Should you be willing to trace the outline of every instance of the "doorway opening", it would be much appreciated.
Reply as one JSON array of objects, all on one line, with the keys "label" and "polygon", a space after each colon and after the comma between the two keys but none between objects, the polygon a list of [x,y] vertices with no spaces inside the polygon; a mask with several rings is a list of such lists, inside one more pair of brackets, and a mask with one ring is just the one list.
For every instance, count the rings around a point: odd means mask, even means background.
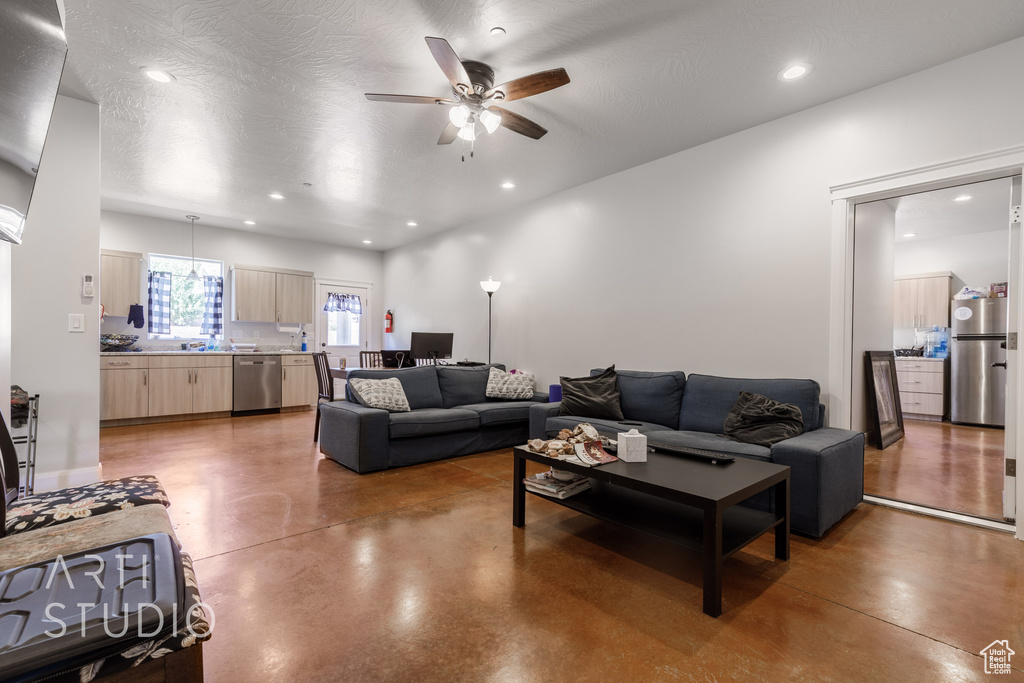
[{"label": "doorway opening", "polygon": [[1007,410],[1007,355],[1015,362],[1015,352],[1004,348],[1009,335],[1019,331],[1015,306],[1007,305],[1019,287],[1019,224],[1010,224],[1010,207],[1019,203],[1020,176],[1000,178],[855,204],[853,219],[853,292],[851,382],[851,428],[871,432],[866,396],[863,357],[865,350],[893,350],[896,355],[897,378],[904,421],[904,438],[882,450],[868,445],[865,455],[865,495],[881,501],[900,501],[904,509],[941,511],[992,523],[999,529],[1015,516],[1014,479],[1005,475],[1016,437],[1016,409]]}]

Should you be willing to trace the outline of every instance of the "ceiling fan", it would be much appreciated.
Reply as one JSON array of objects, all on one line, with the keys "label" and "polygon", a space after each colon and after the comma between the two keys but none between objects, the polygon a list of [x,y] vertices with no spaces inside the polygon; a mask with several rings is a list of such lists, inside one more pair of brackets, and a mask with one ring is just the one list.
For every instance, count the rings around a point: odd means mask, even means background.
[{"label": "ceiling fan", "polygon": [[533,139],[539,139],[547,133],[546,129],[534,122],[495,104],[532,96],[568,84],[570,80],[565,69],[560,68],[539,72],[494,86],[494,71],[488,64],[471,60],[460,60],[448,42],[441,38],[427,36],[425,40],[434,58],[452,85],[452,98],[371,93],[365,93],[367,99],[377,101],[450,106],[449,121],[438,140],[438,145],[451,144],[457,137],[471,143],[470,156],[473,156],[472,144],[480,132],[492,133],[500,126]]}]

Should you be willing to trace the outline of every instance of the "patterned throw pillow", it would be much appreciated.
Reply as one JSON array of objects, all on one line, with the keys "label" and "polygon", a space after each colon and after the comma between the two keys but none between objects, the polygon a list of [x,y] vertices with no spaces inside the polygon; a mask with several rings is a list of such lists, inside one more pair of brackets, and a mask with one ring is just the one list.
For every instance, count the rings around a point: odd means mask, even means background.
[{"label": "patterned throw pillow", "polygon": [[514,374],[507,372],[495,367],[490,367],[485,393],[488,398],[513,399],[524,400],[533,398],[534,392],[534,374],[518,372]]},{"label": "patterned throw pillow", "polygon": [[390,412],[410,412],[410,406],[399,378],[391,378],[379,380],[360,378],[348,379],[349,386],[357,399],[363,406],[386,410]]}]

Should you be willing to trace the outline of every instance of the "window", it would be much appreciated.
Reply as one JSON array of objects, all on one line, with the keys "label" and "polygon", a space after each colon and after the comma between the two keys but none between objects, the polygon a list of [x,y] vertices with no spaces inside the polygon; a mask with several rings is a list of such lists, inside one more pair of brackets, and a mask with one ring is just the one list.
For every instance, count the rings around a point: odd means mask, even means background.
[{"label": "window", "polygon": [[358,295],[346,294],[338,292],[329,292],[324,310],[327,316],[327,346],[360,346],[360,327],[362,308],[361,300]]},{"label": "window", "polygon": [[[193,267],[193,258],[150,254],[149,259],[150,280],[149,305],[149,337],[155,339],[178,339],[223,338],[223,262],[201,259],[194,259],[195,269],[200,278],[193,280],[187,279]],[[169,287],[165,280],[170,276]]]}]

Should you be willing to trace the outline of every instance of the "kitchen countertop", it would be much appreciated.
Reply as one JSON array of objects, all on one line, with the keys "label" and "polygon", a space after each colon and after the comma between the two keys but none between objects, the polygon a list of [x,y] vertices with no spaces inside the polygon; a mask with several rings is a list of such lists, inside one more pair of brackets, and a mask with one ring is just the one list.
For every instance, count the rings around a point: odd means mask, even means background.
[{"label": "kitchen countertop", "polygon": [[253,351],[197,351],[191,350],[187,351],[170,349],[171,350],[164,350],[101,352],[101,356],[134,356],[145,355],[149,356],[154,355],[201,355],[205,356],[214,355],[225,355],[230,356],[241,355],[310,355],[314,352],[308,351],[279,350]]},{"label": "kitchen countertop", "polygon": [[917,356],[898,356],[894,359],[897,361],[911,361],[916,362],[920,361],[929,362],[940,362],[948,360],[944,358],[940,358]]}]

